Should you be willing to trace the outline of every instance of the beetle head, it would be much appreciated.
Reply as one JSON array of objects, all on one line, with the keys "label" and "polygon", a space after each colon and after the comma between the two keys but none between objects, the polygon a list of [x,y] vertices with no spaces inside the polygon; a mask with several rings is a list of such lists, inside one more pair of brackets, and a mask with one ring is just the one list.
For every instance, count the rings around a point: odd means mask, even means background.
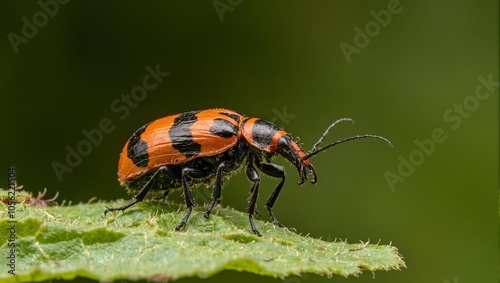
[{"label": "beetle head", "polygon": [[313,175],[313,179],[311,181],[314,185],[317,181],[317,177],[313,166],[310,162],[309,158],[304,158],[306,154],[299,144],[292,139],[289,135],[283,135],[278,141],[277,147],[278,153],[288,160],[297,168],[300,180],[298,181],[298,185],[303,185],[307,180],[309,175]]},{"label": "beetle head", "polygon": [[309,152],[305,153],[303,149],[288,135],[285,135],[280,138],[278,142],[278,153],[285,157],[287,159],[297,168],[300,179],[298,184],[302,185],[306,182],[309,175],[313,175],[311,183],[315,184],[317,181],[317,176],[313,167],[310,161],[310,158],[317,154],[326,150],[329,148],[342,143],[358,139],[367,138],[371,138],[380,139],[388,143],[388,145],[392,147],[392,143],[387,139],[380,136],[367,134],[363,135],[359,135],[336,141],[321,148],[317,148],[322,142],[329,132],[329,130],[339,122],[346,121],[355,122],[349,118],[344,118],[338,120],[331,124]]}]

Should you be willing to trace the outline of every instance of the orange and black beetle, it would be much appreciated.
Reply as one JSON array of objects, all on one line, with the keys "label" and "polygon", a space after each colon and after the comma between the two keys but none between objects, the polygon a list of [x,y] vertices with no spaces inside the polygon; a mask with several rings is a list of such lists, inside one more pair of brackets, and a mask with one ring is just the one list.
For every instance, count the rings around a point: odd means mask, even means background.
[{"label": "orange and black beetle", "polygon": [[256,207],[260,178],[257,167],[263,174],[282,179],[267,201],[266,205],[274,224],[280,227],[287,228],[278,221],[272,212],[272,208],[277,199],[285,181],[285,169],[281,166],[271,163],[271,158],[276,155],[281,155],[291,162],[298,170],[299,178],[298,184],[303,186],[309,175],[313,175],[311,183],[316,183],[317,177],[310,158],[318,153],[343,142],[363,138],[378,138],[390,143],[386,138],[373,135],[360,135],[337,141],[322,148],[316,149],[332,127],[340,121],[353,121],[347,118],[338,120],[329,127],[309,152],[305,152],[301,147],[290,135],[270,122],[257,118],[249,118],[237,112],[225,109],[212,109],[187,112],[158,119],[145,125],[136,131],[126,143],[120,156],[118,168],[119,181],[131,189],[140,189],[133,202],[117,208],[106,208],[105,214],[110,211],[124,210],[143,200],[151,189],[164,190],[164,198],[168,195],[170,189],[183,187],[187,209],[187,213],[175,230],[180,230],[187,222],[195,203],[190,188],[194,185],[213,182],[213,199],[203,215],[208,218],[215,204],[220,203],[223,179],[245,162],[247,176],[252,183],[247,211],[253,233],[260,235],[254,224],[253,215],[257,212]]}]

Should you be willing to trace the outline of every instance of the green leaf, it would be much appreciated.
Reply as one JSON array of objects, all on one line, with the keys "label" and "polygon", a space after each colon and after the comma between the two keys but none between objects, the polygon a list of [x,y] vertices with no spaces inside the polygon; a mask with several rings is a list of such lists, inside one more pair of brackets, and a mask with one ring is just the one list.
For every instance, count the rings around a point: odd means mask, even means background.
[{"label": "green leaf", "polygon": [[110,213],[105,217],[103,213],[106,205],[116,207],[117,203],[100,203],[45,207],[16,204],[15,223],[9,222],[6,205],[0,201],[0,231],[1,266],[5,267],[10,248],[8,244],[10,233],[4,233],[11,225],[15,225],[15,276],[4,271],[0,273],[0,282],[34,282],[52,279],[71,279],[79,276],[104,281],[122,279],[164,281],[194,276],[207,277],[224,270],[234,270],[278,277],[304,273],[311,273],[330,276],[334,274],[345,276],[358,274],[363,270],[397,270],[405,266],[396,248],[392,246],[363,243],[328,242],[296,234],[267,222],[256,220],[256,225],[264,237],[256,237],[249,229],[248,216],[241,212],[226,208],[216,207],[208,220],[203,217],[203,207],[195,208],[186,227],[179,233],[174,230],[184,215],[186,210],[175,203],[143,202],[123,212]]}]

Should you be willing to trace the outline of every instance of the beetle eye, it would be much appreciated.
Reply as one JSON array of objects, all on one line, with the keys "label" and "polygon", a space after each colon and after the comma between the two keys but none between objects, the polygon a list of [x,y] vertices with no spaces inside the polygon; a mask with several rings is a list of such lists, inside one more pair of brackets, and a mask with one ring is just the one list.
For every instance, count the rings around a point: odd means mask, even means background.
[{"label": "beetle eye", "polygon": [[282,137],[278,140],[278,144],[277,145],[278,149],[282,149],[286,150],[289,149],[289,143],[288,139],[284,136]]}]

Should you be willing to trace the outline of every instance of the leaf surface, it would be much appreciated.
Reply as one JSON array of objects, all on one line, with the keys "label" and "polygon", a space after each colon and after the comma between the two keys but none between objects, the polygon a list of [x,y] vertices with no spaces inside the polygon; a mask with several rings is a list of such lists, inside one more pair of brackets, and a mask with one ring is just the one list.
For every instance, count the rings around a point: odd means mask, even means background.
[{"label": "leaf surface", "polygon": [[[109,213],[106,217],[102,214],[106,205],[114,206],[118,203],[99,203],[64,206],[41,207],[16,204],[15,222],[10,222],[5,204],[0,201],[0,230],[5,231],[15,224],[15,276],[5,272],[0,273],[0,282],[34,282],[52,279],[71,279],[79,276],[104,281],[111,281],[119,279],[165,281],[194,276],[207,277],[224,270],[236,270],[277,277],[306,273],[330,276],[334,274],[345,276],[356,275],[365,270],[397,270],[405,266],[401,257],[394,246],[363,243],[329,242],[297,234],[275,226],[271,223],[257,220],[255,224],[264,237],[258,237],[250,232],[247,214],[232,209],[216,207],[208,220],[203,217],[203,207],[195,208],[186,227],[178,233],[174,230],[186,212],[175,203],[143,202],[123,212]],[[1,232],[0,237],[0,246],[2,266],[6,267],[10,233]]]}]

